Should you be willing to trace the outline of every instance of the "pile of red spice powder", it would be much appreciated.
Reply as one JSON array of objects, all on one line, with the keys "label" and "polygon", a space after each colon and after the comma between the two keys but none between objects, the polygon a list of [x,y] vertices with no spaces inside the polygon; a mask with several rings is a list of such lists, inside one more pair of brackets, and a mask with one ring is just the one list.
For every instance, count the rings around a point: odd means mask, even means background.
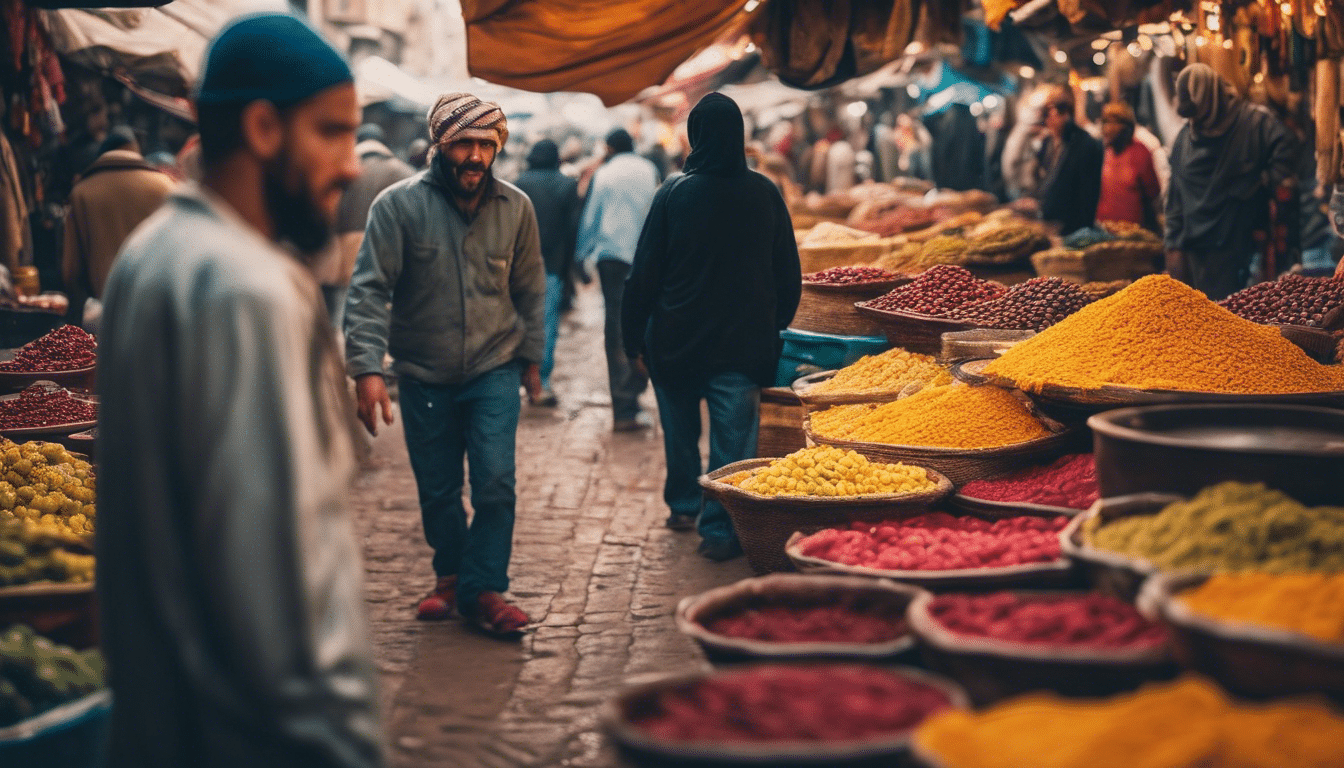
[{"label": "pile of red spice powder", "polygon": [[1075,509],[1086,509],[1099,498],[1093,454],[1074,454],[1064,456],[1047,465],[1036,467],[998,479],[973,481],[962,488],[960,494],[967,497],[991,501],[1028,503]]}]

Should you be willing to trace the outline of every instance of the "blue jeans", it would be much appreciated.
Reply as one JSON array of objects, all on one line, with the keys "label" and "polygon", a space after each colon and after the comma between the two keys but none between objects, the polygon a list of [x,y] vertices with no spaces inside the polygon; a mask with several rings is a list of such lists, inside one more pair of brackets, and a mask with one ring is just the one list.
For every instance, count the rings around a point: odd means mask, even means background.
[{"label": "blue jeans", "polygon": [[[471,606],[482,591],[506,592],[515,514],[515,444],[520,408],[520,367],[512,362],[458,385],[431,385],[403,377],[400,381],[400,401],[409,456],[416,480],[426,540],[434,550],[433,565],[437,577],[458,574],[457,596],[460,604]],[[469,527],[463,503],[464,455],[469,469],[473,518]]]},{"label": "blue jeans", "polygon": [[722,504],[704,497],[697,478],[705,471],[699,449],[701,430],[700,401],[706,401],[710,423],[710,451],[708,472],[731,463],[753,457],[755,453],[759,420],[759,387],[750,379],[741,373],[725,373],[700,381],[655,382],[654,386],[664,438],[667,474],[663,498],[673,514],[698,516],[697,529],[703,539],[717,541],[737,539],[730,519]]},{"label": "blue jeans", "polygon": [[550,377],[554,367],[554,351],[558,335],[558,330],[560,319],[560,308],[565,288],[564,276],[554,275],[547,273],[546,278],[545,319],[545,343],[544,354],[540,369],[540,375],[542,386],[546,388],[550,388]]}]

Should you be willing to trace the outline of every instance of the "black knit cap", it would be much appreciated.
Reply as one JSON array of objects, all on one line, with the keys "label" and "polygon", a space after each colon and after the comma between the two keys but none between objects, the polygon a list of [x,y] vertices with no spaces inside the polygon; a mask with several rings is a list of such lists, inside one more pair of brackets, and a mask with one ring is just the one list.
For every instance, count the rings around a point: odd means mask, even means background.
[{"label": "black knit cap", "polygon": [[266,100],[280,106],[296,104],[336,85],[353,82],[353,74],[344,57],[305,22],[292,15],[268,13],[244,16],[226,26],[211,43],[194,97],[198,104],[227,104]]}]

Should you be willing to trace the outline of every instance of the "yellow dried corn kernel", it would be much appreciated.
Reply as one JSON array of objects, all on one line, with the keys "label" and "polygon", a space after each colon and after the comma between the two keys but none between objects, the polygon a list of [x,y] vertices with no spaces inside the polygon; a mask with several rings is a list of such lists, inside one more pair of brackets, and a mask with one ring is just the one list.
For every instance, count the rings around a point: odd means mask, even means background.
[{"label": "yellow dried corn kernel", "polygon": [[743,490],[762,495],[819,496],[843,496],[914,493],[932,490],[937,486],[922,467],[908,465],[872,463],[859,453],[822,445],[795,452],[753,472],[744,478],[736,475],[728,479]]}]

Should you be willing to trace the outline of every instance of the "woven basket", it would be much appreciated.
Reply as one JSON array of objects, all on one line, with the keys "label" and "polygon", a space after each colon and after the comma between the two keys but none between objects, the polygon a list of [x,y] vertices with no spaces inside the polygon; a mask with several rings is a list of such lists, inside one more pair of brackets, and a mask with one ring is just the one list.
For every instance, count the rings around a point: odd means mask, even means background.
[{"label": "woven basket", "polygon": [[697,641],[711,657],[729,658],[786,659],[848,658],[856,660],[878,660],[891,658],[913,648],[915,639],[908,633],[889,641],[878,643],[810,642],[804,643],[781,643],[726,636],[711,631],[705,624],[718,616],[768,604],[785,604],[795,607],[845,606],[866,613],[876,613],[891,620],[903,621],[908,605],[923,591],[911,586],[856,577],[788,574],[773,574],[768,576],[744,580],[683,599],[678,606],[675,618],[678,630]]},{"label": "woven basket", "polygon": [[[801,377],[793,382],[792,389],[804,406],[807,412],[824,409],[835,405],[881,403],[889,402],[903,398],[922,390],[924,386],[914,382],[902,390],[870,393],[809,394],[810,390],[819,384],[835,376],[838,372],[833,370],[820,372]],[[801,417],[799,424],[801,430]]]},{"label": "woven basket", "polygon": [[1144,580],[1160,571],[1157,565],[1145,559],[1127,556],[1093,547],[1084,540],[1083,527],[1090,519],[1100,517],[1103,523],[1119,518],[1138,515],[1155,515],[1169,504],[1184,498],[1176,495],[1147,493],[1101,499],[1085,512],[1074,517],[1060,533],[1061,550],[1082,567],[1098,590],[1127,601],[1133,601],[1138,596]]},{"label": "woven basket", "polygon": [[801,270],[801,274],[809,274],[836,267],[860,265],[868,265],[890,252],[891,244],[885,240],[876,239],[833,244],[815,245],[805,245],[798,248]]},{"label": "woven basket", "polygon": [[970,330],[978,327],[973,323],[908,312],[876,309],[860,303],[854,306],[861,316],[869,318],[880,327],[890,344],[915,352],[930,355],[938,355],[942,348],[942,333]]},{"label": "woven basket", "polygon": [[1079,431],[1068,429],[1030,441],[995,448],[973,449],[893,445],[843,440],[821,436],[812,431],[809,415],[804,421],[804,431],[809,441],[816,444],[825,444],[857,452],[872,461],[887,463],[901,462],[931,468],[945,475],[955,484],[959,486],[976,479],[999,477],[1034,464],[1046,462],[1064,454],[1079,438]]},{"label": "woven basket", "polygon": [[801,426],[807,409],[789,388],[773,387],[762,389],[759,410],[759,424],[756,457],[773,457],[784,456],[806,447],[806,437]]},{"label": "woven basket", "polygon": [[1141,606],[1157,612],[1171,628],[1175,655],[1183,665],[1211,677],[1228,690],[1256,698],[1325,693],[1344,700],[1344,643],[1330,643],[1293,631],[1216,618],[1194,612],[1180,598],[1180,593],[1199,586],[1210,577],[1206,574],[1171,573],[1158,575],[1145,582],[1139,601]]},{"label": "woven basket", "polygon": [[1113,240],[1091,245],[1083,250],[1087,282],[1105,282],[1121,280],[1132,280],[1161,271],[1163,255],[1163,245],[1159,242],[1135,240]]},{"label": "woven basket", "polygon": [[860,520],[876,522],[898,516],[915,515],[933,506],[953,491],[952,481],[935,471],[929,471],[929,478],[937,484],[934,490],[910,494],[890,494],[838,497],[766,496],[745,491],[722,480],[733,475],[769,465],[773,459],[750,459],[731,464],[700,477],[699,483],[707,495],[723,504],[730,517],[749,564],[757,574],[790,570],[790,563],[784,552],[784,544],[796,530],[816,530]]},{"label": "woven basket", "polygon": [[882,328],[856,311],[853,304],[876,298],[901,285],[911,282],[913,277],[903,276],[898,278],[855,284],[802,283],[801,297],[793,319],[790,324],[791,329],[820,333],[849,336],[881,336]]},{"label": "woven basket", "polygon": [[1310,357],[1316,361],[1326,365],[1337,363],[1337,350],[1338,340],[1330,333],[1322,329],[1297,325],[1277,325],[1282,336],[1299,347]]}]

